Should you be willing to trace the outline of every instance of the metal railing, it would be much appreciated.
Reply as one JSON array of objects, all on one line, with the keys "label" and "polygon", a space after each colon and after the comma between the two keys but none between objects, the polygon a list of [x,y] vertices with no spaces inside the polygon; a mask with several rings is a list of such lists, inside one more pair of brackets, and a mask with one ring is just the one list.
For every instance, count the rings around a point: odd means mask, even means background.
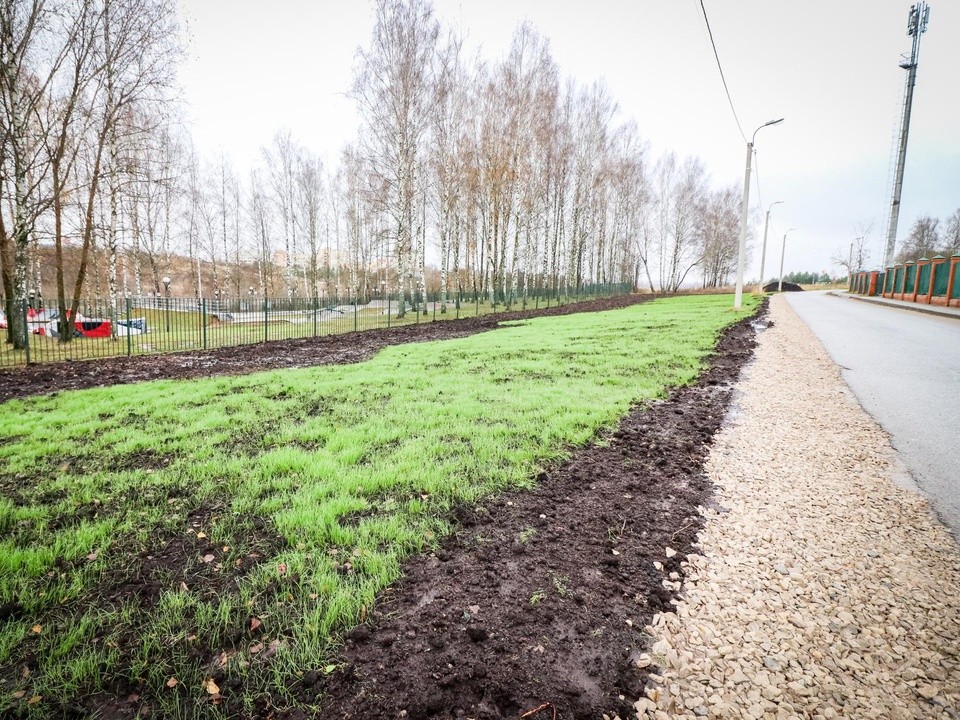
[{"label": "metal railing", "polygon": [[[127,297],[112,303],[107,300],[81,304],[69,338],[63,336],[68,326],[55,306],[36,306],[0,299],[0,332],[4,333],[4,343],[0,348],[0,368],[29,364],[209,349],[279,340],[312,337],[527,309],[538,309],[631,293],[632,284],[612,283],[551,290],[537,290],[520,297],[497,299],[475,292],[449,293],[445,302],[440,292],[420,294],[400,305],[396,296],[285,298],[254,298],[222,299],[158,297]],[[12,342],[10,326],[14,312],[19,314],[13,325],[18,334],[17,342]]]}]

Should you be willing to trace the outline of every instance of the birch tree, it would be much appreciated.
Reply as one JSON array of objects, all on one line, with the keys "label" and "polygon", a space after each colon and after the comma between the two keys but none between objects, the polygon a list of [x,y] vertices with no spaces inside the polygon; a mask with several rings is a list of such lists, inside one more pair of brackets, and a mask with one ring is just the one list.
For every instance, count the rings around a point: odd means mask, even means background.
[{"label": "birch tree", "polygon": [[439,36],[439,25],[428,0],[377,0],[375,25],[370,45],[358,51],[358,71],[353,87],[353,97],[357,100],[363,120],[361,147],[373,170],[381,178],[384,194],[380,201],[393,226],[400,318],[405,313],[405,297],[412,297],[412,255],[417,209],[418,173],[422,171],[425,136],[428,128],[429,106],[432,96],[431,62]]}]

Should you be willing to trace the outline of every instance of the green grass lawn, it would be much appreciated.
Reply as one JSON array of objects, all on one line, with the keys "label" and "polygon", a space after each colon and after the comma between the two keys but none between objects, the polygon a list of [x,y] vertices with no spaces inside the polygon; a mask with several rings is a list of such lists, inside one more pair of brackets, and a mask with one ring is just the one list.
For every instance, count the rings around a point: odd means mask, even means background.
[{"label": "green grass lawn", "polygon": [[[396,579],[404,557],[432,546],[447,530],[448,510],[457,503],[471,503],[504,487],[524,486],[544,467],[616,423],[633,403],[656,397],[696,377],[721,328],[739,318],[728,295],[664,299],[614,311],[535,319],[463,339],[389,347],[365,363],[267,372],[234,378],[156,382],[73,392],[0,404],[0,714],[58,717],[64,705],[95,693],[143,695],[163,717],[214,716],[249,708],[266,693],[281,702],[286,690],[306,671],[329,672],[339,636],[364,618],[378,592]],[[219,694],[205,681],[218,676]]]}]

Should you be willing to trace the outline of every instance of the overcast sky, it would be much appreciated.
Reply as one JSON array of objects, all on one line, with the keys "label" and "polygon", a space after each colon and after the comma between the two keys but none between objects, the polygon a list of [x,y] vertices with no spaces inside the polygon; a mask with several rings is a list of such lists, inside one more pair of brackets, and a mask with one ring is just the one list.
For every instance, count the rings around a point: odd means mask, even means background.
[{"label": "overcast sky", "polygon": [[[873,223],[871,260],[879,265],[890,198],[891,156],[906,72],[897,66],[911,44],[905,28],[911,0],[706,0],[705,4],[734,103],[745,134],[772,118],[786,117],[784,124],[762,130],[756,137],[760,189],[752,185],[751,206],[765,210],[775,200],[785,201],[772,211],[766,276],[775,276],[785,229],[796,228],[787,241],[786,270],[831,270],[831,255],[846,253],[856,225]],[[192,134],[201,153],[226,152],[243,173],[279,128],[289,127],[298,140],[334,164],[341,146],[355,137],[358,119],[353,104],[345,95],[351,83],[356,48],[367,43],[373,26],[372,3],[354,0],[180,0],[191,40],[182,80]],[[620,106],[622,120],[634,118],[656,154],[668,150],[703,158],[716,185],[742,184],[745,147],[724,94],[698,0],[435,0],[434,7],[443,24],[464,30],[470,46],[492,61],[505,53],[515,26],[528,19],[548,38],[560,70],[586,84],[603,77]],[[932,0],[930,25],[922,40],[898,236],[901,240],[917,216],[927,214],[944,219],[960,206],[960,93],[956,92],[960,63],[960,1]],[[758,246],[748,276],[759,273]]]}]

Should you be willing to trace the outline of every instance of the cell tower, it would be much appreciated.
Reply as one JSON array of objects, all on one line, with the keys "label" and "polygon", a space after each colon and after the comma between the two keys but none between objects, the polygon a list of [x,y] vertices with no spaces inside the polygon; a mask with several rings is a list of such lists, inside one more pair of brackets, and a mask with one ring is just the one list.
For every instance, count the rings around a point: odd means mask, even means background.
[{"label": "cell tower", "polygon": [[902,187],[913,95],[919,58],[920,41],[922,34],[926,31],[930,13],[930,8],[927,2],[922,1],[911,6],[908,18],[908,35],[913,38],[910,58],[902,61],[899,66],[908,72],[900,132],[896,171],[884,257],[884,268],[892,266],[894,256]]}]

